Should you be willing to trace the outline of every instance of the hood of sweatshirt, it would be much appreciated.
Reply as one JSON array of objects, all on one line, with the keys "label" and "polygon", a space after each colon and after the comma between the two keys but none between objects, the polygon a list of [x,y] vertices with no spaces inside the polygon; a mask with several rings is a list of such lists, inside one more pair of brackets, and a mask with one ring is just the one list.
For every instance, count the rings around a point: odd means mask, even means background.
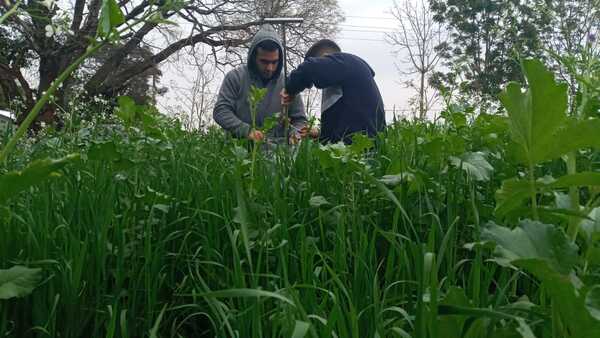
[{"label": "hood of sweatshirt", "polygon": [[272,79],[278,79],[280,75],[283,68],[283,46],[279,36],[275,29],[270,24],[266,24],[261,26],[260,30],[257,32],[252,41],[248,53],[247,64],[249,69],[253,76],[259,76],[258,71],[256,68],[256,63],[255,58],[258,46],[261,42],[266,41],[272,41],[278,45],[279,51],[279,63],[275,72]]}]

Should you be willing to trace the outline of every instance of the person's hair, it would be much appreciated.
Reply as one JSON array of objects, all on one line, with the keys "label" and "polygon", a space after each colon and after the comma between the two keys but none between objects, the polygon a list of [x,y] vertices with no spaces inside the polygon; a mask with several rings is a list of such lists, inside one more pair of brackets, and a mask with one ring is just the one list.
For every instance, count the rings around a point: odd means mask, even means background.
[{"label": "person's hair", "polygon": [[264,40],[257,44],[256,48],[260,48],[263,50],[271,52],[275,51],[279,51],[279,46],[275,41],[271,40]]},{"label": "person's hair", "polygon": [[329,51],[334,52],[341,52],[341,48],[333,41],[328,39],[322,39],[313,44],[309,49],[305,55],[305,58],[322,56],[323,52]]}]

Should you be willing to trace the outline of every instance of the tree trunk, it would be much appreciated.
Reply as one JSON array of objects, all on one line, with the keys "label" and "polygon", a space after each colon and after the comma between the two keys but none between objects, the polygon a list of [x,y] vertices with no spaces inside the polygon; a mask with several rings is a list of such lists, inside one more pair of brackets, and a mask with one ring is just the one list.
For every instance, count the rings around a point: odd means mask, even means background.
[{"label": "tree trunk", "polygon": [[419,117],[422,121],[425,117],[425,72],[421,72],[420,84],[419,93]]},{"label": "tree trunk", "polygon": [[[57,56],[51,55],[42,55],[40,59],[39,68],[40,79],[37,91],[37,100],[48,90],[52,83],[59,75],[62,70],[60,60]],[[39,131],[41,122],[49,124],[60,124],[59,119],[56,113],[56,109],[55,105],[49,102],[44,106],[34,122],[31,124],[30,129],[34,132]],[[17,121],[18,125],[22,123],[28,114],[32,107],[31,107],[18,116]],[[62,90],[56,92],[54,96],[56,102],[62,102],[60,95],[63,91]]]},{"label": "tree trunk", "polygon": [[38,87],[38,96],[40,96],[50,87],[52,83],[58,76],[60,72],[60,62],[57,57],[49,55],[42,55],[40,59],[39,70],[40,79]]}]

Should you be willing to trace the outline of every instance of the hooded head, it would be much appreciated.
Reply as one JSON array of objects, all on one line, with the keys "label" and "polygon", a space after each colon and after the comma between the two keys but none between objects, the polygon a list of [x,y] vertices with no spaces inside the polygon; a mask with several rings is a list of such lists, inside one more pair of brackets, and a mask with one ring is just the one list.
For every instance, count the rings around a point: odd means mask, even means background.
[{"label": "hooded head", "polygon": [[274,28],[270,25],[263,25],[253,38],[248,55],[248,66],[251,72],[265,80],[269,80],[274,78],[278,78],[283,67],[283,57],[282,52],[283,48],[278,35]]}]

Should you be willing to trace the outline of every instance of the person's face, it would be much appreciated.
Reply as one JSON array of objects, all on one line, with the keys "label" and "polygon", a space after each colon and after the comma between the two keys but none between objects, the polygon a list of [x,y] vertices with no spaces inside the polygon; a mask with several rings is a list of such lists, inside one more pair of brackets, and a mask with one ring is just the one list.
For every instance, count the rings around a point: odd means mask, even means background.
[{"label": "person's face", "polygon": [[272,78],[275,74],[279,63],[279,50],[272,51],[268,51],[263,49],[259,47],[256,53],[256,64],[258,71],[260,75],[264,80],[268,80]]}]

